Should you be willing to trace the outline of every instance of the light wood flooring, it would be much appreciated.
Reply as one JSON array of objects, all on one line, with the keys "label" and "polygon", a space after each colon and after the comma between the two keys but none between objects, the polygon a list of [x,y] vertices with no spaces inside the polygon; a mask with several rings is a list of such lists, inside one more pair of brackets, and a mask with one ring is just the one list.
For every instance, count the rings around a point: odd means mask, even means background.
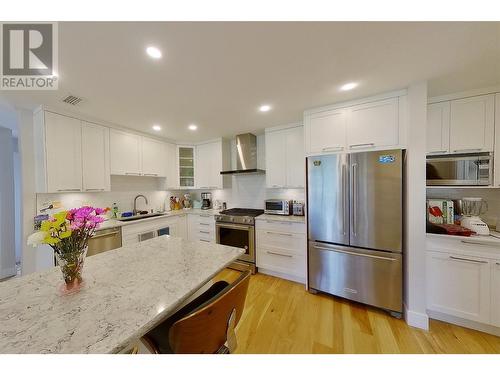
[{"label": "light wood flooring", "polygon": [[[431,319],[429,332],[410,327],[402,320],[393,318],[383,311],[350,301],[321,294],[314,295],[306,291],[304,285],[257,273],[251,279],[244,312],[237,328],[238,347],[236,353],[251,353],[255,354],[274,353],[286,354],[291,353],[500,353],[500,337],[495,336]],[[215,278],[231,281],[238,277],[238,271],[226,269]]]}]

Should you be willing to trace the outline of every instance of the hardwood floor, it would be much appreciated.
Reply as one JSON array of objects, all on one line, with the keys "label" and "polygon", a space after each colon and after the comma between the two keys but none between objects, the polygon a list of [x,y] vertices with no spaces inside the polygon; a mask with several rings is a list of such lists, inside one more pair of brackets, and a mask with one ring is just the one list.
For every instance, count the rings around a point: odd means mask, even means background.
[{"label": "hardwood floor", "polygon": [[[315,295],[308,293],[303,285],[285,280],[257,273],[251,279],[244,312],[237,328],[238,349],[235,353],[280,353],[284,354],[295,353],[500,353],[500,338],[492,335],[431,319],[429,332],[410,327],[402,320],[393,318],[384,312],[370,307],[338,298],[319,294]],[[238,277],[238,271],[226,269],[215,278],[231,281]]]}]

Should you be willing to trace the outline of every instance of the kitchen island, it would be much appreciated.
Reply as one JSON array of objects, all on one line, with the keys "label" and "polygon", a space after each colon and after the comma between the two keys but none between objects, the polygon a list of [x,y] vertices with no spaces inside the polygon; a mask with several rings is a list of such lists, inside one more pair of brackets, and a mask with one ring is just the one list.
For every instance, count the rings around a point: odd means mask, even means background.
[{"label": "kitchen island", "polygon": [[243,253],[242,249],[209,243],[191,242],[168,236],[163,236],[114,250],[87,258],[84,270],[85,285],[78,293],[62,296],[58,293],[58,286],[63,281],[59,267],[0,283],[0,353],[118,353],[129,347],[139,338],[172,313],[181,304],[219,272]]}]

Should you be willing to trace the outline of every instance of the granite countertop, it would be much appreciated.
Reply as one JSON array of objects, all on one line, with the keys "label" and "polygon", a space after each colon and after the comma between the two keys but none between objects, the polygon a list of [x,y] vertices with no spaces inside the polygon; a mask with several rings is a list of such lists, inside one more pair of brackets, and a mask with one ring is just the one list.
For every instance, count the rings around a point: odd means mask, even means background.
[{"label": "granite countertop", "polygon": [[277,221],[284,222],[292,222],[305,223],[305,216],[293,216],[277,215],[263,214],[256,217],[256,220]]},{"label": "granite countertop", "polygon": [[139,223],[156,220],[164,218],[169,217],[179,216],[188,214],[201,215],[199,214],[210,215],[215,215],[219,213],[219,210],[209,209],[211,210],[193,209],[183,209],[181,210],[177,210],[167,211],[163,213],[159,216],[149,217],[138,220],[126,221],[121,221],[114,219],[109,219],[102,223],[99,229],[106,229],[110,228],[136,224]]},{"label": "granite countertop", "polygon": [[175,310],[175,308],[240,255],[244,250],[232,247],[201,242],[188,242],[176,237],[162,236],[156,238],[96,255],[86,259],[84,274],[86,284],[80,292],[64,296],[59,295],[58,286],[63,282],[60,269],[56,267],[46,271],[32,274],[0,283],[0,353],[116,353],[123,350]]}]

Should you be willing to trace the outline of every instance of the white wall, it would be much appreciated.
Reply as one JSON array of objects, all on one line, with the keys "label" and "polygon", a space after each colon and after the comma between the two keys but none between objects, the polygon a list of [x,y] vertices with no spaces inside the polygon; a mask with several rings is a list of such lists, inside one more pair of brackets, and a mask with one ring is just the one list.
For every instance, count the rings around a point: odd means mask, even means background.
[{"label": "white wall", "polygon": [[17,110],[18,139],[19,151],[21,158],[20,162],[21,166],[21,185],[22,197],[21,201],[22,223],[22,236],[21,240],[22,246],[22,259],[21,264],[22,270],[22,274],[28,274],[40,269],[40,264],[45,263],[50,255],[47,251],[39,250],[27,245],[27,238],[33,231],[33,218],[36,214],[35,174],[34,164],[35,158],[34,154],[33,127],[33,112],[26,110]]},{"label": "white wall", "polygon": [[14,160],[13,139],[12,130],[6,128],[0,127],[0,218],[0,279],[15,275],[16,274],[15,261],[15,222],[14,185]]},{"label": "white wall", "polygon": [[428,317],[426,313],[425,277],[426,273],[425,262],[425,241],[426,231],[425,213],[426,207],[425,168],[426,130],[427,90],[427,82],[413,84],[408,87],[408,144],[406,166],[406,194],[405,198],[406,208],[406,222],[405,241],[406,245],[405,262],[405,291],[404,295],[405,307],[405,319],[409,325],[428,330]]}]

